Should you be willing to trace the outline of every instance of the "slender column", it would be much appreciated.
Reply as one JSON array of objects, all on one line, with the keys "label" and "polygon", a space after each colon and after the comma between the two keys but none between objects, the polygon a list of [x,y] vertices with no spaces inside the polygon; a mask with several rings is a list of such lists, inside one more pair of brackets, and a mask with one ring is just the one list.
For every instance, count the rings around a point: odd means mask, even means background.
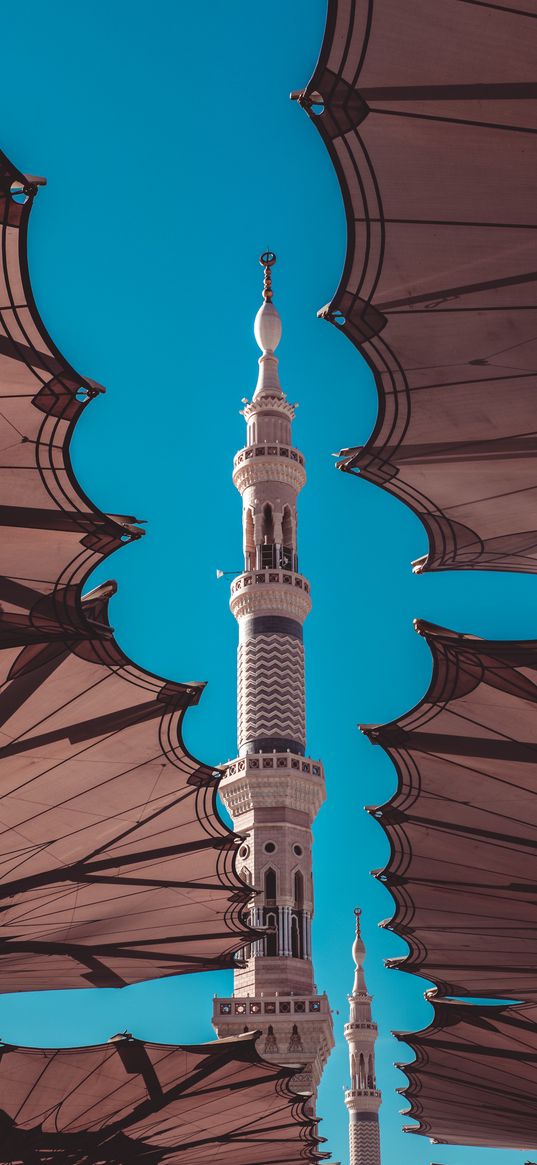
[{"label": "slender column", "polygon": [[311,918],[309,914],[306,915],[306,957],[311,958],[312,951],[311,940]]},{"label": "slender column", "polygon": [[[255,910],[256,918],[256,926],[263,926],[263,913],[262,908],[256,906]],[[255,943],[256,953],[257,956],[261,956],[263,954],[264,944],[264,939],[260,939]]]},{"label": "slender column", "polygon": [[285,948],[285,952],[286,956],[290,956],[291,952],[291,909],[288,905],[284,907],[285,916],[286,938]]},{"label": "slender column", "polygon": [[278,955],[285,956],[286,952],[285,945],[285,907],[278,907]]},{"label": "slender column", "polygon": [[308,952],[307,929],[307,916],[305,911],[302,911],[301,920],[302,944],[302,958],[309,958]]}]

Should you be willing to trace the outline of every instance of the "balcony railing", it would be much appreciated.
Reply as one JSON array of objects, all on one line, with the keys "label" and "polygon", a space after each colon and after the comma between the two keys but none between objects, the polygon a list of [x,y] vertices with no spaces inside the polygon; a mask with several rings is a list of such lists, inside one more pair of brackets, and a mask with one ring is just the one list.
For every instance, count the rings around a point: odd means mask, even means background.
[{"label": "balcony railing", "polygon": [[271,457],[281,457],[298,463],[304,467],[304,457],[297,449],[285,445],[264,443],[245,447],[238,452],[234,459],[234,468],[251,458],[264,456]]},{"label": "balcony railing", "polygon": [[253,585],[274,584],[283,584],[303,590],[307,594],[311,593],[309,584],[301,575],[283,570],[268,568],[264,570],[252,570],[246,571],[237,577],[231,585],[231,594],[233,595],[242,590]]}]

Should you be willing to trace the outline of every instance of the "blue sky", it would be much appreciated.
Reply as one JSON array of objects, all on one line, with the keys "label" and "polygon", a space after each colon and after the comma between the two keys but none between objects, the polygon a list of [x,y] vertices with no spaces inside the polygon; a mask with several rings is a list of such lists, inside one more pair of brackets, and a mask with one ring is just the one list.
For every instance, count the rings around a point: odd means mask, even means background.
[{"label": "blue sky", "polygon": [[[383,1164],[520,1165],[528,1154],[449,1149],[401,1134],[397,1088],[405,1081],[392,1065],[406,1053],[390,1036],[390,1030],[422,1028],[431,1018],[420,981],[383,968],[383,958],[404,952],[402,943],[376,925],[391,914],[391,897],[368,873],[387,859],[385,836],[361,807],[385,801],[396,783],[391,763],[356,730],[356,722],[383,722],[410,708],[425,691],[430,673],[429,651],[411,628],[415,616],[490,637],[536,636],[535,582],[531,577],[480,573],[412,576],[409,562],[426,551],[424,531],[410,512],[376,488],[335,472],[331,451],[367,440],[376,414],[376,394],[368,369],[342,335],[315,316],[337,287],[346,243],[343,210],[334,175],[314,128],[287,94],[306,83],[314,65],[324,23],[325,0],[239,0],[196,5],[157,0],[151,6],[112,0],[73,5],[65,0],[31,0],[4,11],[3,122],[1,146],[21,169],[49,178],[33,212],[29,249],[36,298],[54,340],[80,371],[108,387],[82,418],[73,447],[75,468],[85,489],[102,508],[148,519],[147,537],[113,557],[95,577],[119,580],[111,614],[121,646],[139,663],[169,678],[209,680],[200,706],[187,714],[187,746],[211,764],[235,755],[235,623],[228,611],[228,585],[215,581],[215,568],[237,569],[241,562],[240,502],[231,482],[232,456],[244,442],[240,400],[254,389],[257,369],[252,324],[260,299],[259,252],[269,246],[279,252],[273,285],[285,332],[279,351],[282,385],[300,405],[294,439],[307,457],[308,484],[300,500],[300,562],[312,585],[314,607],[306,631],[309,752],[325,762],[329,798],[315,829],[316,912],[314,946],[317,983],[330,994],[338,1042],[325,1075],[319,1107],[335,1159],[347,1160],[347,1127],[342,1095],[348,1072],[342,1031],[352,977],[353,906],[362,904],[368,953],[367,976],[380,1029],[377,1066],[384,1097],[382,1112]],[[231,990],[231,974],[206,974],[123,990],[22,995],[0,998],[0,1035],[4,1040],[40,1045],[97,1042],[126,1027],[142,1038],[168,1041],[210,1038],[211,996]]]}]

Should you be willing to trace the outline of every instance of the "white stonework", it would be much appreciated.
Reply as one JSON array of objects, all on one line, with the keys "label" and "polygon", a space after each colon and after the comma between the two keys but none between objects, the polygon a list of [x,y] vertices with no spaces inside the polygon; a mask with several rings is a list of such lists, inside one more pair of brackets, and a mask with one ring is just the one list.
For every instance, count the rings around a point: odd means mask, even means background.
[{"label": "white stonework", "polygon": [[367,992],[363,968],[365,949],[360,933],[360,909],[355,910],[356,919],[356,935],[352,951],[355,967],[355,975],[352,993],[348,997],[350,1008],[350,1018],[343,1031],[348,1044],[351,1087],[345,1092],[345,1101],[349,1114],[349,1135],[350,1165],[381,1165],[378,1112],[381,1104],[381,1094],[376,1085],[375,1060],[375,1043],[378,1029],[371,1016],[371,997]]},{"label": "white stonework", "polygon": [[301,575],[284,570],[269,569],[259,571],[245,572],[236,579],[231,588],[230,609],[237,620],[248,614],[267,614],[276,613],[293,618],[302,623],[311,609],[311,602],[309,584]]},{"label": "white stonework", "polygon": [[238,670],[238,741],[240,755],[224,766],[219,792],[243,841],[239,849],[238,871],[252,886],[251,920],[262,936],[243,952],[243,964],[234,971],[234,996],[214,1000],[213,1025],[220,1038],[256,1028],[262,1032],[258,1048],[268,1061],[296,1064],[301,1070],[292,1083],[296,1090],[315,1093],[333,1043],[332,1016],[326,995],[318,994],[313,975],[311,933],[313,906],[311,825],[325,797],[323,765],[305,756],[305,694],[302,626],[311,608],[310,585],[297,568],[297,496],[306,480],[303,454],[292,444],[291,424],[295,411],[282,392],[274,352],[281,335],[281,320],[271,301],[269,262],[265,270],[265,301],[256,318],[255,334],[262,351],[255,393],[243,412],[247,425],[247,443],[234,457],[233,480],[242,498],[244,570],[231,584],[230,608],[239,625]]},{"label": "white stonework", "polygon": [[286,808],[298,810],[306,815],[309,821],[313,821],[325,798],[324,770],[321,763],[287,753],[274,753],[267,755],[250,755],[240,758],[226,766],[219,788],[220,794],[232,819],[243,818],[242,831],[250,829],[253,824],[253,811],[258,808],[267,808],[276,804]]},{"label": "white stonework", "polygon": [[296,450],[283,446],[271,446],[266,443],[262,446],[247,446],[237,454],[234,461],[233,482],[241,494],[252,486],[256,486],[269,480],[274,483],[282,483],[288,485],[298,494],[306,482],[306,475],[303,460]]}]

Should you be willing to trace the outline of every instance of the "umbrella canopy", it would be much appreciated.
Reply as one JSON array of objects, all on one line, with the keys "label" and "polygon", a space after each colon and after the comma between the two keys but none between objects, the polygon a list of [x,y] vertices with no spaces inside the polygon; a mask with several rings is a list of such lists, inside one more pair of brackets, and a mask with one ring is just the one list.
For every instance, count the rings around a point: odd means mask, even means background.
[{"label": "umbrella canopy", "polygon": [[470,568],[537,571],[537,504],[534,384],[537,371],[537,204],[534,191],[537,118],[537,24],[534,0],[503,0],[502,4],[464,3],[456,0],[329,0],[325,38],[313,77],[298,98],[315,123],[327,147],[340,184],[347,220],[347,254],[340,284],[330,304],[321,313],[338,326],[360,350],[374,372],[379,396],[379,416],[366,447],[343,450],[340,466],[387,489],[419,514],[429,537],[429,554],[414,565],[419,570]]},{"label": "umbrella canopy", "polygon": [[43,325],[32,294],[27,261],[27,237],[30,212],[38,189],[45,181],[23,175],[0,152],[0,524],[3,528],[0,557],[0,598],[3,630],[36,629],[51,635],[79,626],[80,587],[92,569],[113,550],[144,533],[132,517],[105,516],[85,495],[73,474],[68,451],[73,428],[84,408],[103,388],[75,371],[56,348]]},{"label": "umbrella canopy", "polygon": [[489,642],[420,622],[417,629],[426,638],[433,655],[433,676],[428,692],[413,710],[390,724],[363,728],[371,740],[384,748],[397,767],[398,790],[386,805],[371,810],[388,835],[392,852],[387,867],[378,874],[396,900],[395,916],[384,925],[407,941],[411,954],[388,963],[434,981],[442,994],[537,1001],[537,886],[535,871],[537,832],[537,642]]},{"label": "umbrella canopy", "polygon": [[2,1095],[0,1162],[30,1165],[54,1161],[66,1165],[123,1165],[127,1163],[212,1165],[216,1159],[223,1165],[311,1165],[329,1155],[319,1151],[318,1122],[306,1112],[308,1097],[294,1093],[288,1084],[297,1069],[270,1065],[258,1056],[255,1046],[258,1031],[241,1036],[196,1046],[149,1044],[124,1034],[101,1046],[52,1050],[6,1046],[0,1048],[0,1088]]},{"label": "umbrella canopy", "polygon": [[244,911],[253,891],[239,878],[235,864],[236,837],[221,820],[216,805],[217,775],[186,752],[180,729],[185,709],[199,700],[203,685],[169,683],[138,668],[116,645],[107,616],[107,602],[116,587],[107,583],[83,599],[82,586],[90,570],[110,552],[142,532],[128,520],[102,514],[80,490],[69,461],[69,442],[74,424],[99,387],[73,371],[48,337],[31,294],[26,251],[29,214],[41,179],[27,178],[0,154],[0,595],[0,898],[0,991],[120,985],[154,977],[234,965],[234,953],[253,937]]},{"label": "umbrella canopy", "polygon": [[82,605],[93,634],[75,641],[58,640],[0,651],[2,743],[0,749],[1,815],[0,901],[3,919],[0,931],[0,990],[124,985],[141,979],[234,965],[233,953],[253,934],[245,920],[245,906],[252,893],[235,870],[237,838],[220,819],[216,803],[217,775],[189,755],[180,739],[184,710],[199,697],[201,687],[167,683],[135,667],[119,649],[106,622],[107,587],[91,594]]},{"label": "umbrella canopy", "polygon": [[404,1114],[418,1121],[418,1125],[406,1127],[407,1132],[425,1135],[440,1143],[531,1150],[537,1146],[537,1009],[535,1004],[516,1007],[491,1007],[435,1000],[433,996],[434,1018],[432,1024],[421,1033],[396,1033],[398,1038],[411,1045],[417,1059],[412,1065],[399,1065],[408,1078],[408,1086],[398,1091],[409,1100],[410,1107]]}]

